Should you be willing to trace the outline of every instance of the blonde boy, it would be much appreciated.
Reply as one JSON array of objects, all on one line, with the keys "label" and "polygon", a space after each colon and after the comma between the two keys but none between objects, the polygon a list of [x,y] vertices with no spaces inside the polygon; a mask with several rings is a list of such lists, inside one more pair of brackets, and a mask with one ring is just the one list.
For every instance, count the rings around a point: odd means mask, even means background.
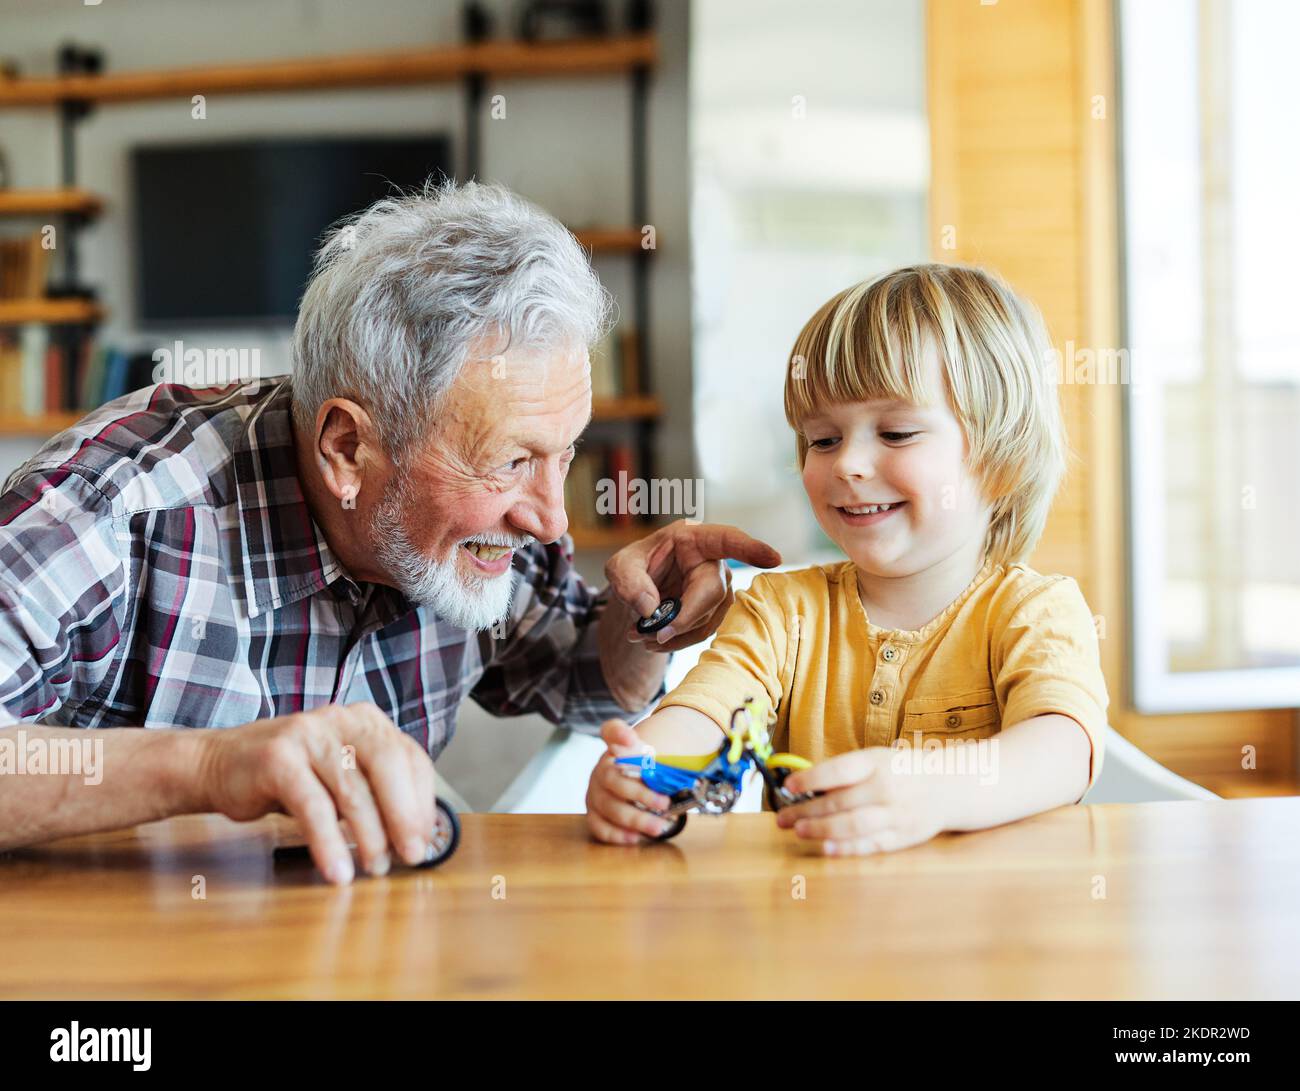
[{"label": "blonde boy", "polygon": [[[1092,616],[1074,579],[1037,573],[1023,562],[1039,538],[1065,466],[1065,445],[1045,332],[1036,313],[999,280],[974,267],[923,265],[901,269],[837,294],[812,317],[797,338],[784,390],[803,482],[816,519],[849,560],[795,572],[762,574],[739,596],[699,664],[637,729],[613,720],[603,728],[609,751],[593,772],[587,797],[590,829],[600,841],[637,844],[659,835],[668,823],[641,807],[662,810],[668,801],[614,767],[613,759],[651,746],[662,755],[715,750],[732,711],[748,696],[766,694],[778,710],[774,745],[813,760],[815,767],[789,777],[790,790],[824,793],[778,814],[777,822],[831,854],[891,851],[922,842],[942,831],[986,828],[1079,800],[1095,781],[1101,765],[1107,701]],[[977,751],[978,761],[919,760],[939,749]]]}]

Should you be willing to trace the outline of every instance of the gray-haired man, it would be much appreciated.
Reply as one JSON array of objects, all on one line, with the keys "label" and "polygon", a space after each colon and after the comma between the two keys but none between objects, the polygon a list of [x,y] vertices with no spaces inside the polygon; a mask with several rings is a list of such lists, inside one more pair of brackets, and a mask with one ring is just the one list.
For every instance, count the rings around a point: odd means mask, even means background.
[{"label": "gray-haired man", "polygon": [[[595,731],[605,719],[643,711],[662,693],[663,653],[710,636],[732,599],[724,557],[771,567],[779,555],[733,528],[675,524],[616,554],[605,568],[611,586],[595,593],[575,573],[563,505],[563,478],[592,410],[587,349],[608,323],[609,301],[575,239],[554,220],[500,187],[468,184],[382,201],[329,236],[302,302],[294,337],[294,377],[198,390],[163,383],[109,403],[48,443],[10,478],[0,499],[0,724],[23,731],[25,748],[56,748],[80,729],[108,727],[100,783],[66,772],[0,777],[0,849],[189,812],[217,811],[241,821],[282,809],[302,821],[317,867],[334,882],[349,882],[354,868],[337,820],[348,819],[365,869],[382,875],[395,851],[408,862],[421,861],[433,822],[432,762],[453,733],[458,704],[467,695],[500,716],[529,712]],[[632,626],[667,594],[684,599],[668,640],[638,639]]]}]

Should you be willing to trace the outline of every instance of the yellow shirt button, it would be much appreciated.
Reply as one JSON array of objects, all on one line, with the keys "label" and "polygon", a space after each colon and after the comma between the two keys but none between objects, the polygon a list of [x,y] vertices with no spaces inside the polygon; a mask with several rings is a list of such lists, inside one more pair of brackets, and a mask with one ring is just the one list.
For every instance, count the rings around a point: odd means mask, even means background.
[{"label": "yellow shirt button", "polygon": [[961,721],[960,715],[955,714],[951,714],[946,717],[946,725],[950,728],[954,728],[960,725]]},{"label": "yellow shirt button", "polygon": [[870,695],[870,702],[874,705],[879,705],[883,703],[886,695],[880,690],[874,690]]},{"label": "yellow shirt button", "polygon": [[893,648],[888,646],[883,649],[881,654],[883,659],[887,662],[892,662],[897,656],[897,651]]}]

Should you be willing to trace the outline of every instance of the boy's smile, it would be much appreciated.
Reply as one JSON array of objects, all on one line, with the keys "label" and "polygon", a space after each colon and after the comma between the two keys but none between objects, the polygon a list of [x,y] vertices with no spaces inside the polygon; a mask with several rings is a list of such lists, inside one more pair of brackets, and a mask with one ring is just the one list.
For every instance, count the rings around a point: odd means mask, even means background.
[{"label": "boy's smile", "polygon": [[848,526],[870,526],[875,525],[897,512],[905,505],[907,501],[895,501],[891,502],[882,502],[865,505],[841,505],[837,509],[842,519]]}]

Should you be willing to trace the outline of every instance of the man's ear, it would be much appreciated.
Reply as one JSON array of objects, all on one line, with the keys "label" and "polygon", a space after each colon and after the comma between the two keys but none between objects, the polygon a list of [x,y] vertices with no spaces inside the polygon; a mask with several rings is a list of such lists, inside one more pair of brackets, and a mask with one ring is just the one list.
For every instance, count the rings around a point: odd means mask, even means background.
[{"label": "man's ear", "polygon": [[334,398],[323,403],[318,410],[316,425],[316,462],[326,486],[345,508],[354,508],[368,476],[372,482],[384,476],[387,459],[378,445],[373,423],[366,409],[356,402],[342,398]]}]

